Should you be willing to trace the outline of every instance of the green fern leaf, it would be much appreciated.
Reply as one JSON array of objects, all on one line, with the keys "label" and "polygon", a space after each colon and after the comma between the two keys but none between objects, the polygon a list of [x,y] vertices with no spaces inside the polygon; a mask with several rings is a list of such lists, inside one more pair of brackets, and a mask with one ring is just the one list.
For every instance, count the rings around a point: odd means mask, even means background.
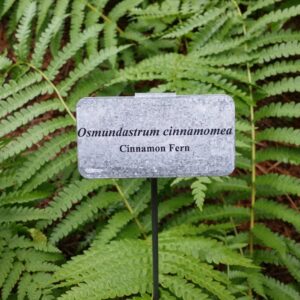
[{"label": "green fern leaf", "polygon": [[204,26],[205,25],[209,22],[218,18],[225,10],[225,8],[221,9],[217,8],[214,8],[210,10],[203,14],[202,13],[196,14],[183,23],[178,25],[173,28],[167,33],[163,35],[163,38],[176,38],[186,34],[191,31],[195,28]]},{"label": "green fern leaf", "polygon": [[295,211],[291,209],[286,206],[272,201],[264,200],[261,199],[256,202],[255,207],[256,212],[259,219],[278,219],[282,220],[291,224],[295,227],[298,232],[300,232],[300,223],[299,216],[298,212]]},{"label": "green fern leaf", "polygon": [[20,262],[15,262],[13,266],[12,270],[9,274],[3,286],[2,291],[2,299],[4,300],[8,299],[9,296],[12,290],[19,280],[23,271],[24,271],[24,265]]},{"label": "green fern leaf", "polygon": [[257,151],[256,156],[256,161],[258,162],[262,162],[268,160],[278,161],[280,162],[293,164],[298,165],[300,165],[300,151],[297,149],[292,148],[288,147],[281,147],[277,146],[279,147],[268,147],[268,148]]},{"label": "green fern leaf", "polygon": [[250,1],[250,5],[247,8],[246,12],[243,15],[244,19],[245,18],[251,15],[252,13],[274,4],[277,2],[279,2],[282,0],[265,0],[267,1],[259,2],[255,2],[251,3]]},{"label": "green fern leaf", "polygon": [[290,62],[288,61],[278,61],[273,64],[270,64],[259,69],[253,74],[253,79],[256,81],[260,80],[264,80],[266,78],[271,76],[275,76],[279,74],[288,73],[298,73],[300,68],[300,62],[299,60],[295,60]]},{"label": "green fern leaf", "polygon": [[12,7],[16,0],[4,0],[2,4],[2,6],[0,15],[1,17],[6,14],[7,11]]},{"label": "green fern leaf", "polygon": [[300,41],[300,35],[298,31],[292,31],[288,29],[289,30],[280,30],[272,32],[268,32],[263,35],[251,37],[248,43],[249,51],[253,51],[258,49],[259,48],[267,46],[272,44],[276,44],[284,42]]},{"label": "green fern leaf", "polygon": [[52,88],[48,83],[44,82],[37,84],[26,88],[18,93],[13,95],[6,100],[4,100],[0,101],[0,117],[3,117],[9,113],[21,107],[31,100],[40,95],[42,95],[53,92]]},{"label": "green fern leaf", "polygon": [[298,55],[300,54],[300,43],[295,41],[291,41],[293,42],[281,43],[283,44],[277,44],[271,47],[264,49],[259,52],[259,59],[256,61],[260,64],[262,64],[270,61],[276,59],[283,57],[288,58],[286,57]]},{"label": "green fern leaf", "polygon": [[70,37],[71,41],[72,41],[77,38],[78,34],[81,32],[81,28],[83,23],[84,17],[84,11],[86,4],[86,3],[80,0],[75,0],[72,2],[71,23]]},{"label": "green fern leaf", "polygon": [[74,203],[78,203],[82,198],[86,196],[93,191],[97,190],[101,187],[113,184],[112,180],[88,180],[84,179],[73,182],[65,187],[50,203],[46,210],[50,217],[52,222],[61,217],[62,217],[63,213],[70,209]]},{"label": "green fern leaf", "polygon": [[73,125],[73,120],[68,116],[66,117],[59,117],[55,119],[50,120],[35,126],[31,128],[20,136],[14,140],[10,142],[5,146],[2,149],[0,157],[0,162],[2,162],[8,158],[13,156],[32,146],[34,144],[41,140],[45,136],[51,133],[60,128],[63,128],[68,126]]},{"label": "green fern leaf", "polygon": [[296,16],[300,13],[300,5],[296,5],[298,6],[292,6],[288,8],[282,10],[278,10],[272,11],[259,19],[251,26],[247,34],[251,34],[257,32],[261,30],[267,29],[267,25],[278,22],[285,21],[290,18]]},{"label": "green fern leaf", "polygon": [[263,90],[270,96],[281,95],[279,94],[290,92],[299,92],[300,90],[300,76],[298,76],[294,78],[285,78],[281,80],[275,82],[271,82],[268,84],[262,86]]},{"label": "green fern leaf", "polygon": [[272,103],[268,105],[264,106],[255,113],[255,121],[259,120],[263,118],[274,117],[286,117],[295,118],[300,117],[300,103],[291,102],[287,103],[282,103],[278,102],[280,103]]},{"label": "green fern leaf", "polygon": [[63,111],[63,107],[58,99],[54,99],[54,100],[47,101],[34,104],[20,110],[16,112],[12,115],[9,115],[6,119],[2,119],[0,122],[1,129],[0,138],[20,127],[26,124],[33,119],[38,116],[44,113],[49,111],[56,110]]},{"label": "green fern leaf", "polygon": [[24,14],[19,25],[16,35],[18,42],[15,47],[15,50],[19,58],[25,60],[27,57],[30,49],[29,48],[29,39],[31,31],[31,27],[30,26],[35,15],[36,11],[36,4],[35,2],[31,2],[28,7],[25,8]]},{"label": "green fern leaf", "polygon": [[205,197],[205,192],[207,189],[206,185],[204,184],[210,184],[211,182],[211,180],[207,177],[198,177],[196,181],[195,180],[191,186],[193,195],[197,205],[199,207],[200,211],[202,211]]},{"label": "green fern leaf", "polygon": [[1,257],[0,263],[1,267],[0,272],[0,287],[2,287],[7,277],[8,277],[13,266],[14,253],[12,252],[5,252]]},{"label": "green fern leaf", "polygon": [[207,299],[208,295],[203,292],[199,289],[197,289],[195,285],[187,282],[185,279],[173,276],[163,275],[164,276],[160,276],[160,282],[163,287],[170,290],[171,292],[179,298],[186,299],[194,300],[198,300]]},{"label": "green fern leaf", "polygon": [[47,163],[32,177],[22,186],[22,189],[25,193],[33,191],[36,188],[45,182],[57,175],[65,169],[76,162],[77,160],[77,154],[76,149],[72,149],[60,155],[56,158]]},{"label": "green fern leaf", "polygon": [[42,27],[43,26],[49,12],[49,9],[52,3],[52,1],[50,0],[39,0],[38,3],[38,17],[36,27],[36,33],[39,33]]},{"label": "green fern leaf", "polygon": [[257,133],[257,141],[265,141],[263,140],[270,141],[279,142],[283,143],[292,144],[299,146],[300,144],[300,129],[288,128],[267,128]]},{"label": "green fern leaf", "polygon": [[19,172],[16,176],[16,182],[20,185],[30,178],[46,163],[52,158],[56,155],[65,147],[76,140],[76,134],[72,131],[57,136],[53,138],[48,142],[46,143],[39,149],[32,154],[26,157],[26,161],[19,168]]},{"label": "green fern leaf", "polygon": [[0,207],[0,223],[15,222],[20,221],[24,222],[34,220],[48,219],[50,217],[43,210],[39,209],[32,208],[22,207],[13,206],[8,208],[4,207]]},{"label": "green fern leaf", "polygon": [[[53,230],[50,236],[49,240],[53,243],[55,243],[76,229],[80,226],[92,220],[96,216],[100,209],[106,208],[110,205],[120,201],[120,197],[117,193],[109,192],[104,193],[100,193],[94,197],[88,199],[76,207],[76,209],[70,212]],[[109,222],[113,222],[111,218]]]},{"label": "green fern leaf", "polygon": [[257,177],[258,194],[263,196],[264,195],[274,195],[291,194],[295,195],[300,196],[300,179],[297,178],[292,176],[279,174],[267,174],[258,176]]},{"label": "green fern leaf", "polygon": [[16,94],[21,90],[31,85],[32,84],[42,80],[42,76],[38,73],[34,72],[30,72],[30,73],[24,75],[18,80],[11,80],[7,83],[3,84],[0,88],[0,99],[7,98],[7,97],[13,95],[11,94]]},{"label": "green fern leaf", "polygon": [[114,238],[115,238],[122,228],[126,226],[133,218],[133,216],[129,211],[125,210],[126,211],[121,211],[116,213],[112,216],[110,218],[107,225],[104,227],[102,231],[97,234],[94,243],[98,245],[103,244],[107,244]]},{"label": "green fern leaf", "polygon": [[267,288],[266,290],[266,294],[273,298],[271,299],[277,300],[286,299],[291,300],[295,300],[300,298],[300,295],[297,290],[290,286],[282,283],[270,277],[265,276],[264,279],[264,283]]},{"label": "green fern leaf", "polygon": [[70,72],[69,76],[66,80],[62,81],[58,88],[59,88],[61,94],[65,96],[70,89],[74,84],[78,80],[89,73],[90,72],[105,60],[119,52],[129,47],[127,46],[122,46],[118,48],[113,47],[105,49],[83,61],[82,63],[77,66],[78,67],[71,72]]},{"label": "green fern leaf", "polygon": [[47,77],[51,80],[53,80],[57,74],[60,68],[65,64],[67,60],[74,56],[77,51],[84,46],[87,41],[92,38],[96,37],[101,30],[102,30],[103,26],[99,25],[95,25],[91,27],[82,32],[81,34],[77,36],[76,40],[72,41],[63,48],[51,62],[45,73]]},{"label": "green fern leaf", "polygon": [[1,55],[0,56],[0,69],[1,71],[6,70],[10,65],[11,67],[12,61],[10,59],[5,56]]},{"label": "green fern leaf", "polygon": [[262,224],[257,223],[253,229],[252,231],[255,237],[259,240],[261,244],[270,248],[277,250],[279,254],[283,256],[285,255],[287,251],[285,243],[278,236],[278,235],[273,232],[267,227]]},{"label": "green fern leaf", "polygon": [[64,18],[54,17],[46,29],[41,35],[39,39],[35,45],[34,50],[32,57],[31,62],[35,67],[40,68],[42,64],[43,58],[47,49],[48,46],[52,38],[58,31],[63,22]]}]

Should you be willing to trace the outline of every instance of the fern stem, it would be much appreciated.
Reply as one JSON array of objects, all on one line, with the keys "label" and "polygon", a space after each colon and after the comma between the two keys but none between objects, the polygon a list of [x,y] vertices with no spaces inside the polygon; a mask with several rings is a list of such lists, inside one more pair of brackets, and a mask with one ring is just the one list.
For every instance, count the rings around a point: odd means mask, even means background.
[{"label": "fern stem", "polygon": [[134,211],[126,197],[123,191],[118,183],[114,178],[113,181],[117,190],[121,197],[126,207],[130,213],[133,217],[135,222],[142,234],[145,240],[146,238],[147,240],[147,236],[145,232],[146,232],[143,226],[135,214]]},{"label": "fern stem", "polygon": [[[113,21],[108,17],[101,12],[95,7],[87,1],[84,1],[87,7],[93,11],[97,13],[102,17],[104,21],[111,23],[113,23]],[[124,32],[116,23],[116,29],[120,34],[124,33]]]},{"label": "fern stem", "polygon": [[40,74],[49,84],[53,89],[57,95],[62,104],[67,112],[75,123],[76,123],[76,119],[70,109],[67,105],[65,101],[63,99],[59,91],[55,85],[52,82],[46,75],[45,73],[36,67],[32,64],[27,62],[20,63],[28,66]]},{"label": "fern stem", "polygon": [[[253,95],[252,84],[253,84],[250,65],[247,62],[247,74],[249,86],[249,92],[252,102],[250,105],[250,112],[251,134],[251,143],[252,141],[251,150],[251,194],[250,217],[250,221],[249,244],[249,252],[252,257],[253,254],[253,234],[252,232],[255,225],[255,211],[254,206],[255,208],[256,194],[256,140],[255,123],[254,114]],[[237,10],[238,14],[243,20],[243,16],[239,6],[236,0],[232,0]],[[245,38],[247,35],[247,30],[246,26],[243,21],[243,31]],[[248,49],[247,43],[245,43],[245,51],[249,50]]]}]

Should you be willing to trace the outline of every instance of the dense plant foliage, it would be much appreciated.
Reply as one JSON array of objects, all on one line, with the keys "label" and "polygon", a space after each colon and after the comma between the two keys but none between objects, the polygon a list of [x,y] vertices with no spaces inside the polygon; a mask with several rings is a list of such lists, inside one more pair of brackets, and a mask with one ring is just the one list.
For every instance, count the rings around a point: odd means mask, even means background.
[{"label": "dense plant foliage", "polygon": [[225,93],[233,96],[236,106],[236,169],[232,176],[221,178],[208,177],[159,180],[160,262],[160,291],[162,299],[300,299],[300,232],[299,201],[300,194],[299,163],[300,130],[295,122],[300,116],[299,94],[300,88],[300,32],[297,28],[297,17],[300,13],[300,4],[296,1],[263,0],[259,1],[177,0],[154,1],[142,0],[111,1],[107,0],[3,0],[0,5],[1,31],[0,148],[0,299],[151,299],[151,230],[149,181],[143,179],[125,180],[86,180],[79,176],[76,159],[75,104],[81,98],[88,95],[131,95],[135,92],[174,92],[181,94]]}]

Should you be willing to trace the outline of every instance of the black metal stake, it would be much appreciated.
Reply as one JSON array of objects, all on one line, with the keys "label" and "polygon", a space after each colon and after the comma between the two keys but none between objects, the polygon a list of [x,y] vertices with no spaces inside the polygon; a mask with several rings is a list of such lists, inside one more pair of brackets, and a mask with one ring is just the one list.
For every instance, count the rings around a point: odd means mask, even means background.
[{"label": "black metal stake", "polygon": [[152,214],[152,254],[153,276],[153,295],[152,299],[154,300],[158,300],[159,298],[159,275],[158,254],[158,209],[157,188],[157,178],[151,178],[151,192]]}]

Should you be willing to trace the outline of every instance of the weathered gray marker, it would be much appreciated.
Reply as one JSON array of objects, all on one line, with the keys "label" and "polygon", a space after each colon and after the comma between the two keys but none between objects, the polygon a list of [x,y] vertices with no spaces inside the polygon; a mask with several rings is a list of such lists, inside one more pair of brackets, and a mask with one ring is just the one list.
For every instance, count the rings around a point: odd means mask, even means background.
[{"label": "weathered gray marker", "polygon": [[159,299],[158,260],[158,214],[157,191],[157,177],[182,177],[208,175],[218,176],[227,175],[233,171],[235,154],[235,112],[233,99],[226,95],[190,95],[176,96],[176,94],[137,94],[133,97],[105,97],[85,98],[80,100],[77,105],[77,131],[79,172],[86,178],[116,178],[151,177],[152,227],[153,283],[153,300]]},{"label": "weathered gray marker", "polygon": [[217,176],[228,175],[234,169],[235,145],[235,112],[233,99],[226,95],[188,95],[177,96],[173,94],[138,94],[133,97],[105,97],[85,98],[80,100],[77,105],[77,131],[79,170],[82,175],[87,178],[122,178],[145,177],[181,177],[207,175]]}]

